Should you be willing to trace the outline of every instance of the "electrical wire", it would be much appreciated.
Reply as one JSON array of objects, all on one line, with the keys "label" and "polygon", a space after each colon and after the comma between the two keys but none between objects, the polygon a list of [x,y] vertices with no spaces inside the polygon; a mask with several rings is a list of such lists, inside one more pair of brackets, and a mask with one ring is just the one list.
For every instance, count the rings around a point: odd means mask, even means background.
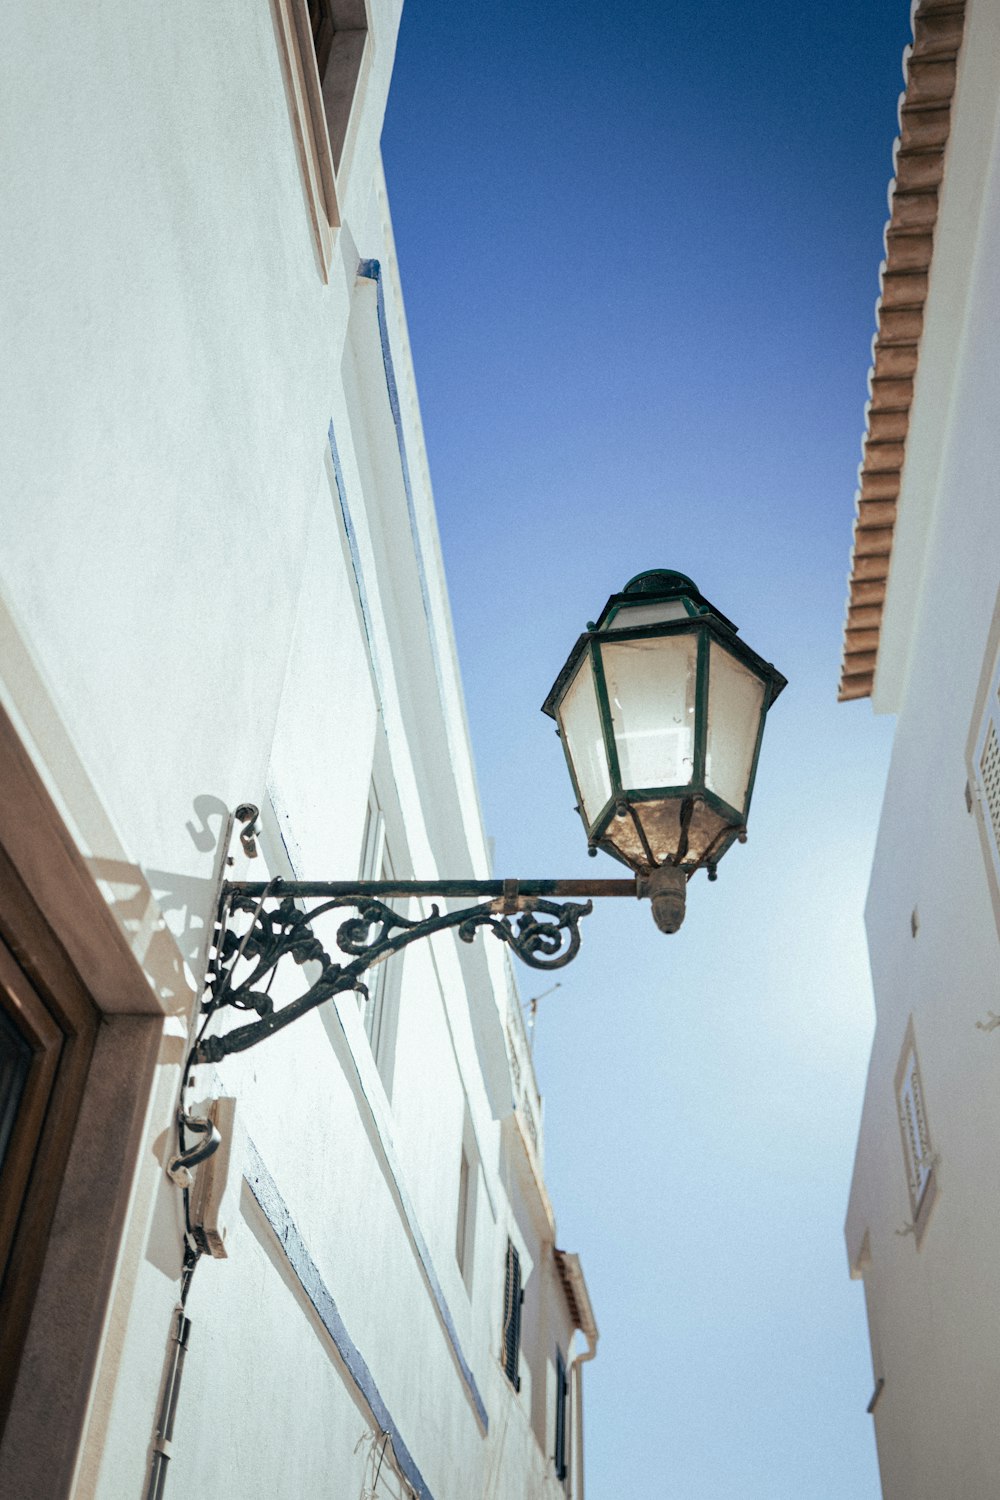
[{"label": "electrical wire", "polygon": [[381,1471],[387,1445],[390,1438],[389,1432],[385,1431],[377,1469],[375,1473],[373,1484],[373,1491],[377,1491],[378,1482]]},{"label": "electrical wire", "polygon": [[[365,1466],[372,1478],[370,1484],[363,1480],[360,1500],[378,1500],[378,1484],[387,1452],[390,1466],[406,1497],[416,1500],[416,1492],[402,1471],[393,1446],[391,1432],[385,1428],[371,1433],[364,1432],[355,1445],[355,1454],[364,1444],[369,1443],[369,1448]],[[381,1437],[381,1446],[378,1450],[378,1462],[376,1467],[375,1456],[379,1441]]]}]

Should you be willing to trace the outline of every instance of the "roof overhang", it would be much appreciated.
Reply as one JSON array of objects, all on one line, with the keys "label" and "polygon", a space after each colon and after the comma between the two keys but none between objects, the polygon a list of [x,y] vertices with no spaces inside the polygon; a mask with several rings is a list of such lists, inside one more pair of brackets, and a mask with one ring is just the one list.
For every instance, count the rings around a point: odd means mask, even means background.
[{"label": "roof overhang", "polygon": [[897,511],[932,258],[934,235],[964,22],[965,0],[917,0],[912,12],[913,42],[904,54],[905,89],[899,104],[900,132],[894,147],[895,176],[889,191],[890,215],[885,232],[886,255],[880,270],[880,285],[859,480],[839,697],[842,701],[872,696]]},{"label": "roof overhang", "polygon": [[583,1332],[590,1346],[589,1358],[595,1352],[599,1334],[578,1255],[555,1248],[553,1253],[557,1270],[574,1326]]}]

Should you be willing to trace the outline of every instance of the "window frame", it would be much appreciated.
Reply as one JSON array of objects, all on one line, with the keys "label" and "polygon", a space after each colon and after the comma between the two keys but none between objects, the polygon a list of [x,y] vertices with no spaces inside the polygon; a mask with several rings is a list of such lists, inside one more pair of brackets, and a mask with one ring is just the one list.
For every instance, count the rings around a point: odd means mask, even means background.
[{"label": "window frame", "polygon": [[456,1260],[467,1292],[471,1298],[474,1272],[479,1184],[479,1158],[467,1106],[466,1105],[459,1161],[459,1182],[456,1218],[456,1233],[455,1248]]},{"label": "window frame", "polygon": [[988,875],[990,893],[997,924],[1000,930],[1000,788],[996,783],[996,766],[987,767],[985,763],[992,735],[1000,753],[1000,599],[998,599],[996,617],[986,652],[966,749],[968,778],[967,809],[975,814]]},{"label": "window frame", "polygon": [[[368,999],[358,995],[359,1011],[375,1064],[388,1095],[391,1087],[404,955],[396,954],[370,969],[366,977]],[[396,872],[388,835],[386,815],[374,777],[370,786],[359,863],[359,879],[363,881],[394,879]]]},{"label": "window frame", "polygon": [[918,1248],[938,1194],[937,1155],[934,1150],[927,1114],[926,1101],[912,1019],[908,1023],[894,1080],[894,1092],[913,1231]]},{"label": "window frame", "polygon": [[[304,183],[324,282],[329,280],[334,232],[341,224],[341,207],[365,86],[372,67],[373,31],[368,0],[318,0],[323,13],[318,36],[314,29],[309,0],[273,0],[282,58]],[[337,25],[338,14],[343,21],[364,18],[364,25]],[[316,48],[321,36],[322,66]],[[323,22],[328,23],[329,36],[325,35]],[[352,40],[338,45],[338,37]]]}]

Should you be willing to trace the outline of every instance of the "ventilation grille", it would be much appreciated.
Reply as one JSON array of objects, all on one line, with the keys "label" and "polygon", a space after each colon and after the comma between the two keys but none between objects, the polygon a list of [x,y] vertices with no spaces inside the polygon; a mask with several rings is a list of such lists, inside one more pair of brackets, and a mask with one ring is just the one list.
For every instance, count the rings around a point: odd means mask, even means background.
[{"label": "ventilation grille", "polygon": [[988,812],[995,842],[1000,846],[1000,739],[997,734],[994,722],[991,718],[980,762],[981,784],[983,796]]}]

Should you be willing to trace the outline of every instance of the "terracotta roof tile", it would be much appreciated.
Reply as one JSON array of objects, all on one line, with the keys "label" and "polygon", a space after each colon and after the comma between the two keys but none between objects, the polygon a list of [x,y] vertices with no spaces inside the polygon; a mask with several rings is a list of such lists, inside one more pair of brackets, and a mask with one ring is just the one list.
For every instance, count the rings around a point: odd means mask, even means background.
[{"label": "terracotta roof tile", "polygon": [[[870,436],[865,446],[864,471],[868,473],[899,472],[902,466],[904,455],[904,443],[900,441],[876,441]],[[887,414],[879,413],[880,416],[888,415],[898,418],[902,413],[895,412]]]},{"label": "terracotta roof tile", "polygon": [[[911,342],[883,343],[875,350],[874,361],[874,379],[911,378],[915,371],[917,362],[917,340]],[[903,416],[908,423],[908,399],[904,404]]]},{"label": "terracotta roof tile", "polygon": [[876,375],[871,381],[871,405],[873,409],[908,411],[912,401],[913,389],[912,380],[886,378]]},{"label": "terracotta roof tile", "polygon": [[867,672],[856,678],[845,669],[839,694],[839,701],[848,701],[870,697],[873,675]]},{"label": "terracotta roof tile", "polygon": [[899,472],[880,473],[862,470],[857,498],[859,506],[864,500],[883,500],[895,502],[899,491]]},{"label": "terracotta roof tile", "polygon": [[863,441],[839,699],[847,700],[870,696],[875,671],[881,620],[908,427],[938,211],[938,187],[941,182],[964,23],[965,0],[918,0],[913,12],[913,42],[904,55],[906,85],[899,112],[900,132],[894,147],[895,178],[890,189],[890,218],[885,231],[886,256],[881,269],[866,429]]},{"label": "terracotta roof tile", "polygon": [[928,279],[925,272],[900,271],[893,268],[890,262],[882,276],[882,305],[891,308],[897,307],[922,308],[926,300]]},{"label": "terracotta roof tile", "polygon": [[874,342],[877,350],[885,350],[901,344],[908,344],[918,341],[922,330],[922,310],[886,310],[882,312],[879,329]]},{"label": "terracotta roof tile", "polygon": [[863,500],[859,502],[857,525],[859,530],[886,526],[890,526],[894,523],[896,510],[895,502],[890,500]]},{"label": "terracotta roof tile", "polygon": [[874,648],[864,651],[848,651],[844,667],[855,676],[874,674],[877,652]]},{"label": "terracotta roof tile", "polygon": [[896,187],[894,195],[906,196],[938,188],[943,175],[943,148],[939,147],[929,150],[899,150],[896,160]]},{"label": "terracotta roof tile", "polygon": [[885,593],[884,581],[856,579],[852,581],[851,590],[851,603],[858,606],[877,604],[881,607]]},{"label": "terracotta roof tile", "polygon": [[849,629],[877,628],[881,621],[882,605],[865,606],[849,606],[847,624]]},{"label": "terracotta roof tile", "polygon": [[888,557],[891,551],[892,535],[892,527],[875,529],[858,529],[856,536],[856,557]]},{"label": "terracotta roof tile", "polygon": [[893,230],[888,236],[888,263],[896,271],[926,271],[930,264],[932,245],[932,235],[928,233],[902,233]]},{"label": "terracotta roof tile", "polygon": [[908,411],[901,410],[878,410],[870,412],[869,423],[869,431],[872,440],[883,441],[893,440],[904,441],[907,434],[909,419]]},{"label": "terracotta roof tile", "polygon": [[879,636],[879,631],[877,627],[871,628],[848,628],[847,637],[852,653],[877,649]]},{"label": "terracotta roof tile", "polygon": [[946,143],[950,126],[950,111],[948,107],[937,104],[909,105],[903,107],[900,116],[900,149],[920,150],[936,147],[943,148]]},{"label": "terracotta roof tile", "polygon": [[858,579],[852,589],[853,604],[877,604],[881,605],[886,596],[886,590],[885,579]]},{"label": "terracotta roof tile", "polygon": [[919,192],[894,192],[892,199],[892,224],[897,230],[916,229],[927,229],[932,230],[936,223],[938,206],[936,189]]},{"label": "terracotta roof tile", "polygon": [[860,580],[885,580],[888,575],[888,563],[889,551],[874,556],[864,553],[855,553],[855,576]]}]

